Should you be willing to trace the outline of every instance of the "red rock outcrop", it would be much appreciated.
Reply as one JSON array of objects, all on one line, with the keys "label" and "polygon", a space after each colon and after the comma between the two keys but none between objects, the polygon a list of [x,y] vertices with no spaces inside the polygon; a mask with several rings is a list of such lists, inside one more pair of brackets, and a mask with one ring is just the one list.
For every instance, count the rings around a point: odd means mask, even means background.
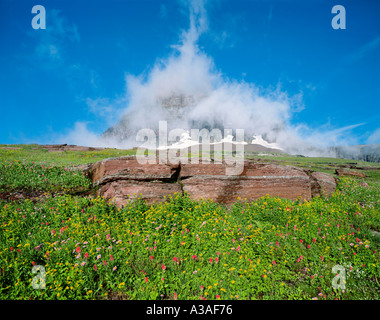
[{"label": "red rock outcrop", "polygon": [[362,172],[357,171],[348,169],[336,169],[335,174],[339,176],[350,176],[364,178],[366,177],[366,174]]},{"label": "red rock outcrop", "polygon": [[40,148],[49,150],[47,151],[49,152],[55,152],[74,151],[87,151],[104,150],[104,148],[99,148],[82,146],[73,145],[61,144],[59,145],[39,145],[38,148],[34,148],[34,149],[38,149]]},{"label": "red rock outcrop", "polygon": [[334,178],[328,174],[301,169],[296,167],[261,163],[255,163],[251,161],[245,161],[243,172],[238,175],[226,175],[226,164],[207,163],[191,164],[140,164],[134,156],[104,159],[92,165],[89,170],[94,185],[99,186],[98,193],[109,199],[115,199],[116,205],[120,206],[137,197],[141,197],[150,203],[163,201],[167,196],[185,192],[193,199],[209,198],[216,202],[229,205],[235,202],[239,197],[248,201],[252,201],[266,195],[275,196],[282,198],[294,199],[301,198],[307,200],[323,194],[330,196],[335,190],[336,186]]}]

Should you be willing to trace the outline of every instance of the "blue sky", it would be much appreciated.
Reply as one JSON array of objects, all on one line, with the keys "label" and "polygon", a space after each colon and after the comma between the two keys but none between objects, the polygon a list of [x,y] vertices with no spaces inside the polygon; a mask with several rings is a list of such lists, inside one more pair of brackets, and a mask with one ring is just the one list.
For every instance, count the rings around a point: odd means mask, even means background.
[{"label": "blue sky", "polygon": [[[119,119],[116,110],[122,110],[127,106],[124,97],[127,89],[125,75],[147,75],[158,59],[167,57],[173,50],[171,46],[178,43],[181,33],[189,28],[189,15],[187,2],[174,0],[124,0],[60,1],[2,0],[0,4],[0,95],[1,117],[0,143],[53,143],[72,130],[77,122],[85,123],[91,132],[99,135]],[[263,88],[277,88],[291,96],[301,97],[299,111],[292,113],[291,123],[305,124],[310,128],[342,132],[347,135],[349,143],[380,143],[380,2],[367,0],[330,1],[318,0],[304,1],[276,0],[211,0],[205,2],[208,29],[199,37],[198,45],[203,52],[213,59],[216,68],[226,78],[254,84]],[[334,30],[331,25],[332,7],[338,3],[346,8],[346,30]],[[34,30],[31,25],[33,5],[44,5],[46,12],[46,30]]]}]

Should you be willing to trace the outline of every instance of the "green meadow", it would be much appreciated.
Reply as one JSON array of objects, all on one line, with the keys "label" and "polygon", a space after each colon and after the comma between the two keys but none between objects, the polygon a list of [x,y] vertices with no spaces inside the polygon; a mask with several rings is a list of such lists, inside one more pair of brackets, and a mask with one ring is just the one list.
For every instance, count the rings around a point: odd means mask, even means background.
[{"label": "green meadow", "polygon": [[164,202],[149,206],[140,199],[121,208],[96,195],[87,174],[79,166],[107,158],[135,154],[134,150],[109,149],[83,152],[73,151],[49,152],[36,145],[0,145],[0,299],[150,299],[161,300],[182,299],[187,300],[272,299],[323,300],[380,299],[380,293],[380,164],[329,158],[313,158],[282,155],[262,155],[251,153],[245,156],[254,160],[302,167],[334,174],[336,168],[354,163],[368,178],[339,177],[337,190],[330,198],[318,197],[308,201],[294,201],[266,196],[250,203],[239,197],[230,209],[206,199],[196,201],[178,193]]}]

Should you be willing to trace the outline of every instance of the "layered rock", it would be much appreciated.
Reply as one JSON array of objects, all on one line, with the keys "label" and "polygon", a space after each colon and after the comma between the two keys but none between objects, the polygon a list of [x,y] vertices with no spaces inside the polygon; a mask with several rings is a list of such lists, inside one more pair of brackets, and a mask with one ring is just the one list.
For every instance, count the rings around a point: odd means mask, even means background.
[{"label": "layered rock", "polygon": [[354,177],[365,178],[366,176],[366,174],[362,172],[357,171],[348,169],[336,169],[335,173],[339,176],[350,176]]},{"label": "layered rock", "polygon": [[255,163],[251,161],[245,161],[243,172],[238,175],[226,175],[227,163],[211,163],[167,164],[140,164],[134,156],[128,156],[103,160],[92,165],[89,170],[94,185],[99,186],[98,193],[108,199],[113,199],[119,207],[131,200],[140,197],[150,203],[163,201],[170,195],[187,192],[192,199],[208,198],[219,203],[230,205],[239,197],[248,201],[253,201],[266,195],[295,200],[299,198],[307,200],[323,194],[330,196],[335,190],[336,186],[334,178],[328,174],[301,169],[296,167],[261,163]]}]

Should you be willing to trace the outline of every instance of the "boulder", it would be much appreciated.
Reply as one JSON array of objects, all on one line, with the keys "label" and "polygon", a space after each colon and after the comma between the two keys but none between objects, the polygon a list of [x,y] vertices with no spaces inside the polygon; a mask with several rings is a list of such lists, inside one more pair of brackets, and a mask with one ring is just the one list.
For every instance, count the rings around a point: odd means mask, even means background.
[{"label": "boulder", "polygon": [[178,178],[179,167],[178,165],[166,164],[145,164],[143,165],[138,162],[135,156],[126,156],[122,157],[105,159],[95,163],[90,167],[89,172],[92,182],[98,185],[103,185],[109,182],[124,180],[128,181],[132,180],[149,182],[150,181],[175,182],[176,174]]},{"label": "boulder", "polygon": [[336,169],[335,174],[339,176],[350,176],[354,177],[365,178],[366,176],[366,174],[362,172],[357,171],[348,169]]},{"label": "boulder", "polygon": [[243,172],[239,175],[235,176],[224,175],[226,169],[224,164],[186,164],[182,166],[180,174],[181,182],[185,191],[194,199],[209,198],[218,203],[231,204],[236,201],[238,197],[252,201],[266,195],[275,196],[296,200],[299,197],[306,199],[311,199],[311,191],[310,184],[311,180],[307,173],[295,167],[249,162],[245,160]]},{"label": "boulder", "polygon": [[227,163],[204,162],[183,164],[158,163],[154,164],[140,164],[134,155],[123,157],[106,159],[91,165],[88,170],[94,186],[98,186],[98,194],[103,196],[107,199],[113,199],[117,206],[122,206],[138,196],[150,203],[164,201],[170,195],[187,192],[192,199],[209,199],[228,206],[234,203],[239,197],[250,202],[266,195],[295,200],[299,198],[306,200],[322,195],[330,196],[335,190],[336,186],[335,180],[331,175],[290,166],[244,161],[244,167],[242,173],[238,175],[226,175]]},{"label": "boulder", "polygon": [[325,173],[312,171],[313,172],[309,172],[309,174],[312,180],[311,183],[311,196],[314,197],[320,195],[331,196],[334,191],[335,193],[336,187],[336,181],[334,177],[329,174]]},{"label": "boulder", "polygon": [[163,201],[168,197],[177,193],[182,193],[180,184],[176,183],[166,183],[159,180],[145,181],[133,180],[125,180],[121,179],[111,181],[100,186],[98,193],[106,198],[106,199],[114,201],[115,205],[121,207],[126,204],[126,203],[139,197],[144,199],[150,204]]}]

